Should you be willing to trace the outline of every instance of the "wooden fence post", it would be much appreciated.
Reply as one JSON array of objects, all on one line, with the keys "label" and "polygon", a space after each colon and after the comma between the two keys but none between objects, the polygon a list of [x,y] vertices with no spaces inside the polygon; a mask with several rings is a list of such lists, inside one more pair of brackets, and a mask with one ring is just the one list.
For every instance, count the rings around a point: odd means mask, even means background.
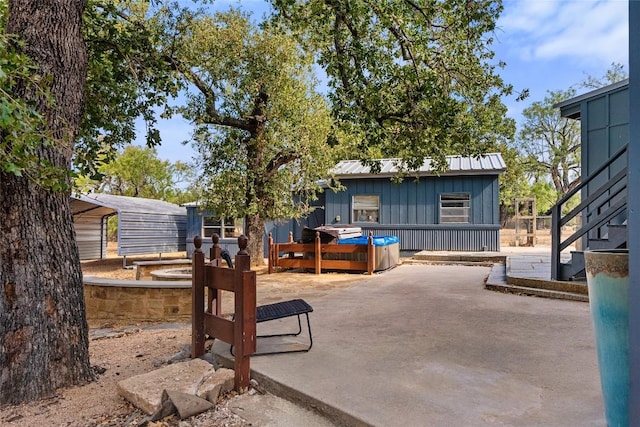
[{"label": "wooden fence post", "polygon": [[235,295],[235,313],[234,342],[236,350],[234,365],[236,391],[242,393],[248,390],[250,383],[250,355],[256,351],[256,280],[255,271],[250,271],[251,264],[250,257],[246,251],[247,243],[247,238],[243,235],[237,239],[240,250],[236,256],[234,281]]},{"label": "wooden fence post", "polygon": [[369,234],[367,242],[368,247],[367,248],[367,271],[369,275],[372,275],[374,269],[375,261],[375,249],[373,243],[373,232],[369,230]]},{"label": "wooden fence post", "polygon": [[273,243],[273,237],[271,231],[268,236],[268,274],[272,274],[274,265],[273,264],[274,260],[274,256],[273,252],[274,248]]},{"label": "wooden fence post", "polygon": [[[218,315],[222,313],[221,305],[222,299],[222,291],[216,288],[215,293],[208,289],[208,312]],[[219,245],[219,235],[215,232],[212,236],[212,242],[213,244],[210,250],[210,261],[213,265],[217,267],[221,267],[222,265],[221,253],[222,251]],[[215,299],[215,311],[213,311],[214,306],[213,302]]]},{"label": "wooden fence post", "polygon": [[[288,242],[289,244],[293,243],[294,239],[293,238],[293,232],[291,231],[290,230],[288,238]],[[289,258],[294,258],[294,252],[289,252]]]},{"label": "wooden fence post", "polygon": [[204,254],[201,249],[202,245],[202,239],[199,235],[194,238],[195,251],[192,256],[192,332],[191,355],[193,359],[204,354],[205,335],[204,330]]},{"label": "wooden fence post", "polygon": [[315,256],[314,261],[315,259],[315,274],[321,274],[321,267],[322,257],[321,244],[320,233],[316,232],[314,248]]}]

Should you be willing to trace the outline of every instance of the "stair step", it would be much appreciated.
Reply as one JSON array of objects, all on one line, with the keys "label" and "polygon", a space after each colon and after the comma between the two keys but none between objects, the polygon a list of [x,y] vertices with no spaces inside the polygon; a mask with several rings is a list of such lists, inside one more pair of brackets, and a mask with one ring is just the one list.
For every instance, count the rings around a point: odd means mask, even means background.
[{"label": "stair step", "polygon": [[628,239],[628,233],[626,224],[620,224],[616,225],[608,225],[608,239],[611,243],[610,247],[604,249],[625,247]]},{"label": "stair step", "polygon": [[486,289],[507,293],[542,297],[547,298],[570,300],[576,301],[587,302],[589,301],[588,295],[569,292],[551,290],[506,284],[491,284],[487,283],[485,286]]},{"label": "stair step", "polygon": [[518,277],[508,276],[506,281],[509,285],[539,289],[552,291],[573,293],[577,294],[586,295],[588,294],[588,290],[586,282],[578,281],[568,281],[546,280]]},{"label": "stair step", "polygon": [[589,249],[593,250],[606,249],[610,249],[611,247],[611,242],[607,239],[589,239],[588,246]]},{"label": "stair step", "polygon": [[607,226],[608,230],[607,234],[604,238],[598,239],[589,239],[588,244],[588,248],[592,250],[607,249],[615,249],[623,247],[626,247],[628,237],[627,224],[610,224]]}]

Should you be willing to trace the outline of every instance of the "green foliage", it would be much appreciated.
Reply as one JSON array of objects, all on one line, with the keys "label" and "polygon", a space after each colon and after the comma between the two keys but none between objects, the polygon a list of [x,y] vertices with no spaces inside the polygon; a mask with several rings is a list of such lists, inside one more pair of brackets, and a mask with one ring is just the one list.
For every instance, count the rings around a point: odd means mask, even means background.
[{"label": "green foliage", "polygon": [[150,4],[145,1],[134,0],[130,1],[104,2],[89,0],[85,11],[83,31],[87,44],[89,56],[85,115],[77,142],[74,158],[74,167],[80,174],[99,179],[96,157],[107,161],[115,155],[117,148],[134,140],[136,136],[135,120],[143,117],[147,130],[146,139],[149,146],[160,144],[159,132],[155,129],[156,119],[155,108],[164,107],[169,99],[177,95],[180,88],[180,81],[175,78],[171,64],[158,48],[159,39],[163,37],[163,28],[157,25],[155,15],[159,11],[150,9]]},{"label": "green foliage", "polygon": [[495,71],[504,63],[493,63],[492,36],[502,6],[500,1],[473,1],[461,0],[424,2],[363,0],[308,1],[272,0],[279,23],[294,31],[307,49],[315,54],[329,77],[330,97],[334,116],[346,130],[361,137],[352,152],[365,161],[373,153],[404,158],[409,169],[421,165],[426,157],[434,158],[437,167],[444,168],[446,154],[478,155],[494,150],[497,143],[506,141],[513,136],[514,122],[505,118],[506,109],[500,97],[512,92]]},{"label": "green foliage", "polygon": [[110,216],[107,220],[107,240],[110,241],[117,241],[118,223],[118,216],[116,215],[112,215],[114,216]]},{"label": "green foliage", "polygon": [[[26,177],[32,182],[42,187],[57,190],[66,189],[67,171],[53,165],[50,160],[38,155],[38,149],[43,145],[48,146],[56,143],[51,134],[47,131],[46,120],[33,103],[26,102],[22,97],[15,95],[19,91],[32,93],[50,105],[54,105],[54,101],[49,91],[49,83],[47,78],[39,73],[27,56],[20,53],[23,43],[15,37],[4,33],[4,24],[0,29],[0,173]],[[6,15],[6,4],[0,2],[3,6],[0,10],[0,21],[4,22]]]},{"label": "green foliage", "polygon": [[530,190],[531,195],[536,198],[536,209],[538,215],[548,215],[551,208],[560,197],[558,193],[551,183],[544,181],[536,181],[531,185]]},{"label": "green foliage", "polygon": [[506,144],[502,144],[499,148],[506,165],[506,170],[499,178],[499,192],[501,219],[503,222],[515,213],[515,202],[516,198],[524,198],[531,197],[530,185],[527,176],[525,163],[520,153],[516,148]]},{"label": "green foliage", "polygon": [[[177,95],[180,81],[175,78],[170,62],[159,54],[157,47],[163,28],[154,24],[148,2],[136,0],[131,1],[103,2],[90,0],[85,9],[83,30],[89,54],[85,114],[75,146],[73,160],[74,173],[94,180],[100,179],[99,164],[112,158],[119,147],[135,139],[135,120],[142,116],[147,126],[147,143],[151,146],[159,143],[159,135],[155,127],[155,108],[166,104],[168,98]],[[34,92],[54,105],[47,88],[48,80],[37,72],[25,56],[18,53],[20,42],[11,36],[0,33],[0,148],[2,155],[2,172],[27,176],[32,181],[46,188],[63,189],[69,171],[53,167],[47,160],[36,156],[35,150],[43,144],[59,144],[44,132],[45,120],[34,107],[13,96],[14,89],[20,87],[29,92]],[[5,30],[8,2],[0,1],[0,32]]]},{"label": "green foliage", "polygon": [[580,87],[592,89],[597,89],[616,82],[621,81],[628,78],[628,74],[624,69],[623,65],[619,63],[613,62],[602,77],[588,76],[579,84]]},{"label": "green foliage", "polygon": [[[534,102],[523,111],[524,122],[518,135],[517,147],[525,159],[526,170],[529,177],[534,183],[530,190],[540,199],[537,205],[540,212],[545,212],[551,207],[550,200],[555,199],[552,204],[577,186],[581,179],[581,145],[580,122],[561,117],[559,109],[554,106],[560,102],[575,96],[577,92],[574,86],[566,90],[549,91],[543,100]],[[587,76],[577,87],[595,89],[627,78],[627,74],[621,64],[613,63],[602,77]],[[580,202],[577,197],[565,205],[570,208]]]},{"label": "green foliage", "polygon": [[528,170],[536,180],[550,180],[560,198],[580,183],[580,150],[581,146],[579,122],[561,117],[559,109],[554,105],[575,95],[575,89],[556,91],[549,91],[543,101],[535,101],[523,111],[524,122],[519,133],[518,145],[520,150],[526,158],[526,162]]},{"label": "green foliage", "polygon": [[253,27],[247,15],[235,10],[208,16],[182,15],[181,25],[190,28],[181,39],[172,41],[179,46],[175,51],[179,71],[190,82],[187,105],[179,110],[185,117],[198,125],[194,133],[194,145],[203,162],[200,188],[206,189],[202,197],[215,212],[227,217],[245,217],[256,215],[260,220],[299,217],[309,212],[308,203],[316,199],[321,188],[318,182],[327,177],[329,169],[336,163],[335,150],[326,145],[332,122],[325,100],[313,90],[316,84],[312,75],[312,58],[304,56],[295,39],[268,25],[260,29]]},{"label": "green foliage", "polygon": [[100,181],[92,181],[86,177],[80,177],[75,185],[85,191],[93,190],[110,194],[135,197],[140,197],[167,201],[173,203],[183,203],[193,200],[194,195],[188,191],[179,189],[177,185],[182,181],[192,181],[192,169],[182,162],[173,163],[157,158],[157,151],[153,148],[128,145],[116,155],[115,159],[107,163],[103,163],[97,168],[102,178]]}]

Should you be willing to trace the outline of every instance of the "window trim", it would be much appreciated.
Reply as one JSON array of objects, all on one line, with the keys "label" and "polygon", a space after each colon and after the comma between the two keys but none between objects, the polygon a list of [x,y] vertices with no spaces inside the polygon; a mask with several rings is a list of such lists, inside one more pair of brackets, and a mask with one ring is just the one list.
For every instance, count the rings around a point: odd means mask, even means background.
[{"label": "window trim", "polygon": [[[438,208],[439,218],[439,224],[471,224],[471,195],[467,192],[459,192],[457,193],[452,192],[448,193],[439,193],[439,200]],[[452,198],[444,201],[458,202],[462,201],[464,206],[443,206],[443,196]],[[456,210],[462,211],[463,213],[455,215],[447,215],[443,214],[443,209]],[[466,217],[466,221],[448,221],[443,219],[448,217],[457,218]]]},{"label": "window trim", "polygon": [[[219,235],[220,239],[238,239],[236,235],[228,237],[225,233],[226,229],[233,227],[236,228],[239,226],[235,224],[239,221],[242,232],[239,234],[244,234],[245,224],[244,219],[238,218],[234,219],[232,225],[228,225],[225,221],[229,222],[229,218],[222,218],[218,219],[215,215],[203,215],[202,218],[201,231],[203,238],[210,238],[214,232]],[[215,222],[219,222],[219,225],[205,225],[207,219],[211,219]],[[208,235],[204,230],[214,230]]]},{"label": "window trim", "polygon": [[[369,224],[380,224],[380,214],[381,210],[380,206],[380,202],[381,198],[379,194],[364,193],[366,194],[351,194],[351,207],[350,211],[352,223]],[[375,197],[377,201],[377,207],[371,209],[359,209],[362,211],[372,211],[377,210],[377,215],[375,220],[358,220],[359,216],[356,212],[356,197],[366,197],[371,198]],[[368,206],[365,203],[365,208]]]}]

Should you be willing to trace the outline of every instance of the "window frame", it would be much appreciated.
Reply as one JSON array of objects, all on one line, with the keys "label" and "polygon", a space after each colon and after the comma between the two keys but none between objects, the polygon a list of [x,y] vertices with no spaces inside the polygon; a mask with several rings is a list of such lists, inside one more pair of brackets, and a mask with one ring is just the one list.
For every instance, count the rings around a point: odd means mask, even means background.
[{"label": "window frame", "polygon": [[[235,239],[244,233],[245,224],[243,219],[238,218],[234,219],[224,218],[225,217],[219,218],[213,215],[202,215],[202,223],[201,230],[203,238],[210,238],[215,233],[219,234],[220,239]],[[235,230],[232,236],[227,236],[227,231],[232,229]],[[217,224],[211,225],[207,225],[207,220],[209,220]],[[237,235],[238,228],[241,230]]]},{"label": "window frame", "polygon": [[[462,192],[455,193],[451,192],[452,193],[439,193],[439,224],[471,224],[471,197],[470,193]],[[451,204],[463,202],[461,206],[443,206],[443,201]],[[443,213],[444,209],[451,211],[459,210],[463,212],[459,214]],[[447,218],[466,218],[466,221],[447,220]]]},{"label": "window frame", "polygon": [[[381,198],[379,194],[353,194],[351,197],[351,207],[350,211],[351,215],[352,223],[371,224],[380,224],[380,202]],[[370,205],[365,202],[357,202],[355,198],[375,198],[377,202],[375,208],[372,203]],[[364,216],[368,217],[372,216],[367,211],[376,212],[378,213],[375,216],[375,220],[360,220],[360,218]],[[361,206],[364,205],[364,208],[357,209],[357,206]],[[355,212],[358,210],[362,212],[359,213]],[[371,206],[371,208],[367,207]]]}]

